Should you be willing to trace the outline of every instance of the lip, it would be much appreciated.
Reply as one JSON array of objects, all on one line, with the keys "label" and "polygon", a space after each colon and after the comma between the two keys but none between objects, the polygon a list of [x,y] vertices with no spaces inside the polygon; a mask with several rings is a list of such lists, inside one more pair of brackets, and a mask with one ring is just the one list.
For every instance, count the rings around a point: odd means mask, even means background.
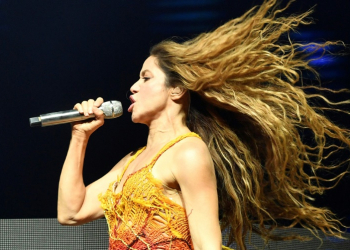
[{"label": "lip", "polygon": [[128,109],[128,112],[132,112],[135,101],[136,102],[133,96],[131,95],[129,98],[131,102],[131,104]]},{"label": "lip", "polygon": [[135,100],[133,96],[134,95],[130,95],[129,98],[132,104],[136,101]]}]

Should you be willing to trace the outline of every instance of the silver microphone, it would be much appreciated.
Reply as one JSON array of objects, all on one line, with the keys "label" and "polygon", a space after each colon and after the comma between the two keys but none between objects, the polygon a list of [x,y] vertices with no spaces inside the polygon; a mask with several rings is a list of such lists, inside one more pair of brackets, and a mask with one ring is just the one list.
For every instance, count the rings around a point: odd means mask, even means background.
[{"label": "silver microphone", "polygon": [[[38,117],[33,117],[29,119],[30,125],[31,127],[40,126],[42,127],[55,125],[74,122],[93,118],[95,117],[94,113],[88,116],[85,116],[79,113],[79,111],[73,109],[73,110],[62,111],[45,114],[41,115]],[[121,102],[117,101],[108,101],[103,103],[99,108],[104,114],[106,119],[116,118],[122,115],[123,113]]]}]

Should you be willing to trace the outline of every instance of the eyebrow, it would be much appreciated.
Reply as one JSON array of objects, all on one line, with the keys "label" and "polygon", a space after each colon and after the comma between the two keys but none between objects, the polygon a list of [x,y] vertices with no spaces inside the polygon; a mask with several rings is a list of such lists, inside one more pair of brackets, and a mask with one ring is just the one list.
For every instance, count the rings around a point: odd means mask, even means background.
[{"label": "eyebrow", "polygon": [[147,69],[145,70],[143,70],[140,74],[140,76],[144,76],[146,72],[152,73],[151,72],[151,71]]}]

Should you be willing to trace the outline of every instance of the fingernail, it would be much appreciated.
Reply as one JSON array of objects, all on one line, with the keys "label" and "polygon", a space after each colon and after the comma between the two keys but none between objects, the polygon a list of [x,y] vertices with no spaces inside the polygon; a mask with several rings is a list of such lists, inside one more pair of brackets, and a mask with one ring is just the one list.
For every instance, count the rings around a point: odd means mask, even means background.
[{"label": "fingernail", "polygon": [[89,113],[92,114],[93,113],[92,109],[89,109]]}]

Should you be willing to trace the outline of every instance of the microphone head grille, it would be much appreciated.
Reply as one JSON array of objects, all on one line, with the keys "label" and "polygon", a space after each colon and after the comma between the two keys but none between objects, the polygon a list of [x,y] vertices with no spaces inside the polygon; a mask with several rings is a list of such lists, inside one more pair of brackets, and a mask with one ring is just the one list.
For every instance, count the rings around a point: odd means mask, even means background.
[{"label": "microphone head grille", "polygon": [[100,107],[100,109],[104,112],[106,120],[107,119],[109,119],[116,118],[122,115],[123,113],[122,105],[121,102],[117,101],[113,100],[115,101],[108,101],[103,103]]}]

